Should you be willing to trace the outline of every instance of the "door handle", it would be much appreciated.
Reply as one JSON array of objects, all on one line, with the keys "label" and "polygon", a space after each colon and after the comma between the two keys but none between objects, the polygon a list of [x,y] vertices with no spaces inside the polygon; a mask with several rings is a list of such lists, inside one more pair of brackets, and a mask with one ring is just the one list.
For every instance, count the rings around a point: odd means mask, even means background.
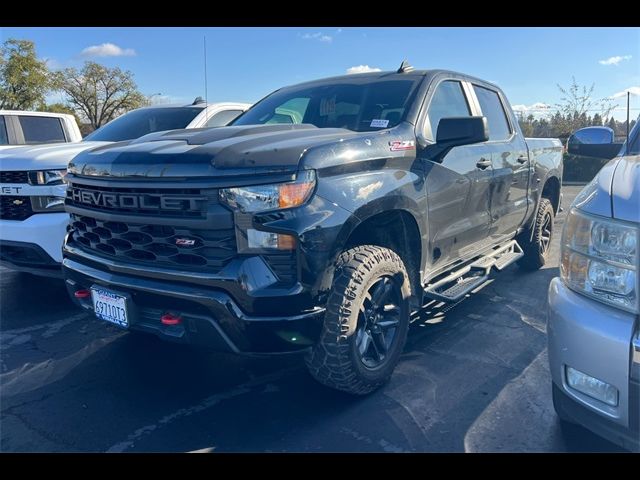
[{"label": "door handle", "polygon": [[529,160],[527,156],[521,156],[517,158],[517,162],[521,164],[526,164]]},{"label": "door handle", "polygon": [[483,170],[491,166],[491,160],[490,160],[482,158],[476,163],[477,168]]}]

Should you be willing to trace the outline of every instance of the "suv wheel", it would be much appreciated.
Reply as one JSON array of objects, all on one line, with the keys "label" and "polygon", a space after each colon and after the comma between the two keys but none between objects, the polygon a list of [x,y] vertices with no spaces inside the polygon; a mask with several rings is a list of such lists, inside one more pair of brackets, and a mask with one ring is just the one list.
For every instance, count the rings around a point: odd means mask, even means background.
[{"label": "suv wheel", "polygon": [[324,323],[320,339],[307,356],[305,360],[311,375],[322,384],[348,393],[361,395],[369,393],[381,386],[388,380],[397,364],[406,340],[409,323],[409,305],[410,287],[407,271],[400,257],[390,249],[369,245],[352,248],[342,253],[337,262],[333,286],[328,300]]}]

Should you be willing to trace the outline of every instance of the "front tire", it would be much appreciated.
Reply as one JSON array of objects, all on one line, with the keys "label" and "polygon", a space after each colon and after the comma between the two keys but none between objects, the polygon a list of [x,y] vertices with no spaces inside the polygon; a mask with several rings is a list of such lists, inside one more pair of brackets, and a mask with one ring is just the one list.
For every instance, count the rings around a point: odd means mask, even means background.
[{"label": "front tire", "polygon": [[342,253],[337,261],[333,286],[328,299],[324,323],[320,338],[305,359],[310,374],[319,382],[329,387],[356,395],[368,394],[388,381],[399,360],[406,340],[409,324],[409,305],[410,289],[409,278],[404,264],[398,255],[390,249],[369,245],[352,248]]},{"label": "front tire", "polygon": [[531,238],[531,230],[527,231],[519,243],[523,250],[524,255],[517,263],[522,269],[532,271],[542,268],[546,263],[548,259],[550,249],[553,230],[554,218],[554,211],[553,206],[550,200],[546,198],[541,198],[536,215],[535,223],[533,227],[533,235]]}]

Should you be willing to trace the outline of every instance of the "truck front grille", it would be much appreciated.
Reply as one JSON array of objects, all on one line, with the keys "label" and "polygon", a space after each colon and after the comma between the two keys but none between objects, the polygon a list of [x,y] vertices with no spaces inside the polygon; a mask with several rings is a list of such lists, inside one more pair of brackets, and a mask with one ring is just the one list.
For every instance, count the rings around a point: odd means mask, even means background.
[{"label": "truck front grille", "polygon": [[0,219],[5,220],[13,220],[20,221],[28,218],[35,213],[32,209],[30,197],[24,196],[0,196]]},{"label": "truck front grille", "polygon": [[87,210],[101,211],[119,215],[133,215],[175,218],[186,218],[201,219],[206,218],[206,209],[208,204],[215,201],[215,196],[208,197],[201,189],[191,188],[125,188],[118,186],[105,186],[89,185],[73,182],[68,186],[66,196],[66,205]]},{"label": "truck front grille", "polygon": [[126,259],[133,263],[140,263],[184,269],[203,270],[213,273],[222,269],[236,254],[236,243],[234,229],[205,230],[161,225],[153,225],[101,220],[86,216],[71,213],[71,224],[73,231],[73,240],[83,249],[107,258],[118,260]]},{"label": "truck front grille", "polygon": [[0,183],[6,183],[27,184],[28,182],[28,171],[0,171]]}]

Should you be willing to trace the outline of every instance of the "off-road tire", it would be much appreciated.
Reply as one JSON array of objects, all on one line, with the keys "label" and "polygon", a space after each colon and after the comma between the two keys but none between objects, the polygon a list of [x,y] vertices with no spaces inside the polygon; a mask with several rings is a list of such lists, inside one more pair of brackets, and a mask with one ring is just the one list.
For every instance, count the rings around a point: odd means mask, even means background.
[{"label": "off-road tire", "polygon": [[[518,264],[522,269],[530,271],[538,270],[544,266],[548,260],[550,249],[550,244],[553,232],[554,212],[552,204],[550,200],[546,198],[541,198],[533,227],[533,235],[531,238],[531,230],[527,230],[523,236],[519,239],[519,243],[523,250],[524,256],[518,260]],[[545,237],[549,238],[545,245]]]},{"label": "off-road tire", "polygon": [[[370,393],[387,382],[398,362],[406,341],[409,324],[409,307],[410,287],[409,278],[404,264],[398,255],[390,249],[369,245],[363,245],[344,251],[339,257],[336,264],[333,286],[328,298],[323,328],[319,340],[304,359],[311,375],[319,382],[329,387],[355,395],[362,395]],[[397,329],[382,363],[376,368],[368,368],[361,358],[356,342],[356,331],[363,318],[361,311],[365,301],[371,302],[368,292],[380,279],[392,285],[399,303]]]}]

